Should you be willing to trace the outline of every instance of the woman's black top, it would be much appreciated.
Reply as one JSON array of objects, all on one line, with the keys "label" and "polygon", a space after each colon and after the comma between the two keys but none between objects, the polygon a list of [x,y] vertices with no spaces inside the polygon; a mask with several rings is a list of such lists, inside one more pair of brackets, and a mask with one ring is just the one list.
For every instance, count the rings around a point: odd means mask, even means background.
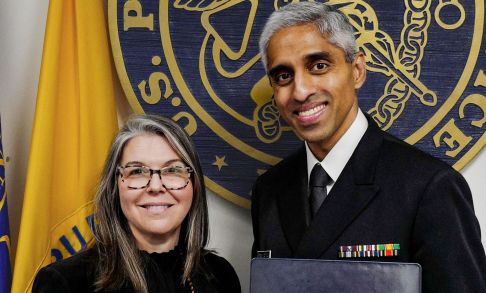
[{"label": "woman's black top", "polygon": [[[54,293],[59,292],[95,292],[94,284],[97,272],[98,256],[97,249],[91,248],[65,260],[51,264],[40,270],[35,279],[32,291],[33,293],[44,292]],[[177,248],[168,252],[162,253],[152,253],[140,252],[145,268],[145,277],[147,281],[149,292],[180,292],[187,293],[192,292],[190,284],[181,285],[182,273],[182,255]],[[208,252],[201,259],[201,271],[190,277],[195,293],[229,292],[241,292],[239,280],[232,266],[223,258]],[[118,292],[133,292],[131,285],[125,284]]]}]

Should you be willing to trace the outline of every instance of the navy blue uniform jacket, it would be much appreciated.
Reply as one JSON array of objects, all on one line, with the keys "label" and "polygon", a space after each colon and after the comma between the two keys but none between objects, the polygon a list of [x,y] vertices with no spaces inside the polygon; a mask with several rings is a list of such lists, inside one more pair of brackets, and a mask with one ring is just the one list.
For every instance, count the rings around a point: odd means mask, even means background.
[{"label": "navy blue uniform jacket", "polygon": [[368,129],[311,223],[309,224],[306,154],[304,147],[269,170],[257,179],[252,193],[252,217],[254,236],[253,257],[258,250],[272,250],[272,257],[295,258],[337,259],[340,245],[355,245],[393,243],[400,243],[400,254],[395,257],[372,258],[368,260],[411,262],[419,263],[423,270],[423,292],[486,292],[486,257],[481,241],[480,228],[474,213],[471,192],[464,178],[450,166],[382,131],[371,120]]}]

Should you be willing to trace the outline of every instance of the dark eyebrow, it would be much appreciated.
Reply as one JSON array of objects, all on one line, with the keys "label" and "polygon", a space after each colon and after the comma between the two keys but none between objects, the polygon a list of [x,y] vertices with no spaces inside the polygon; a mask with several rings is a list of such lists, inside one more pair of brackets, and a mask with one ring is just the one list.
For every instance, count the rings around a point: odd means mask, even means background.
[{"label": "dark eyebrow", "polygon": [[283,65],[278,65],[272,68],[268,71],[268,76],[271,78],[275,76],[278,72],[284,71],[290,69],[287,66]]},{"label": "dark eyebrow", "polygon": [[[307,55],[304,57],[307,61],[308,62],[312,62],[316,60],[331,60],[331,56],[329,53],[325,52],[315,52],[317,53],[312,53]],[[282,65],[277,65],[269,70],[267,75],[271,78],[275,76],[278,72],[289,70],[288,66]]]},{"label": "dark eyebrow", "polygon": [[305,59],[309,62],[311,62],[317,60],[330,60],[331,58],[330,54],[326,52],[315,52],[317,53],[312,53],[305,56]]}]

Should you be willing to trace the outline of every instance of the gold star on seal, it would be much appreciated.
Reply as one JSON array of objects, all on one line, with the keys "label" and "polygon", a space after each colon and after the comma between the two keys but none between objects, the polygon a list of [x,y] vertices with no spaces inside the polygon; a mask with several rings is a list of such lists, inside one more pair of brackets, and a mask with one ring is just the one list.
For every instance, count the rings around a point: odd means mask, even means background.
[{"label": "gold star on seal", "polygon": [[215,162],[214,162],[211,164],[217,166],[219,171],[221,170],[223,166],[228,166],[228,165],[225,161],[225,156],[219,157],[220,156],[215,156]]}]

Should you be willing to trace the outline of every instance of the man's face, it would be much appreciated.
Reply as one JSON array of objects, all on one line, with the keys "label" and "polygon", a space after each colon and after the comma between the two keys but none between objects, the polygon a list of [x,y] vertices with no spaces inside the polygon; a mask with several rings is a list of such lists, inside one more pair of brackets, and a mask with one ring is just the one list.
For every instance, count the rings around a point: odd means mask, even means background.
[{"label": "man's face", "polygon": [[282,29],[273,35],[267,48],[269,76],[274,93],[275,101],[281,115],[290,125],[299,136],[308,142],[312,151],[319,159],[323,158],[350,126],[357,114],[358,105],[356,92],[364,82],[366,73],[363,53],[358,53],[352,63],[346,63],[344,51],[330,43],[313,25],[306,24]]}]

